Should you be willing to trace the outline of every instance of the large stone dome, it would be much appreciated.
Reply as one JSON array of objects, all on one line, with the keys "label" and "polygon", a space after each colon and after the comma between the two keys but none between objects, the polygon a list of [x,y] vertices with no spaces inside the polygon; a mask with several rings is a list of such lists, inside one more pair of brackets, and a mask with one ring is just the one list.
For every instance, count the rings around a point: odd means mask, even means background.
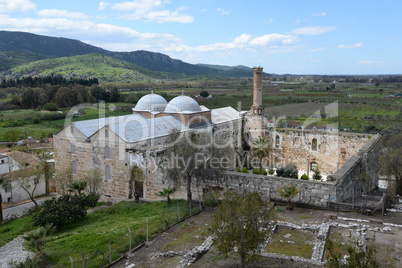
[{"label": "large stone dome", "polygon": [[138,101],[134,109],[132,110],[136,111],[140,111],[159,112],[163,112],[165,109],[167,105],[167,101],[161,96],[157,94],[152,93],[144,96]]},{"label": "large stone dome", "polygon": [[193,98],[186,96],[179,96],[174,98],[168,103],[164,112],[171,113],[193,112],[200,112],[201,108],[197,102]]}]

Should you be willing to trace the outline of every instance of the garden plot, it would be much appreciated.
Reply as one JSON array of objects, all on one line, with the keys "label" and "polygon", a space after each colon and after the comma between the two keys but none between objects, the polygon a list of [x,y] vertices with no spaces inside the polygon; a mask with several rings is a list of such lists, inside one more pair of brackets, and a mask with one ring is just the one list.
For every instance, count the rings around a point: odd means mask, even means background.
[{"label": "garden plot", "polygon": [[307,259],[311,259],[314,247],[316,236],[312,231],[304,230],[288,229],[284,227],[278,227],[272,237],[266,249],[266,253],[273,253],[285,255],[290,256],[296,256],[301,257]]}]

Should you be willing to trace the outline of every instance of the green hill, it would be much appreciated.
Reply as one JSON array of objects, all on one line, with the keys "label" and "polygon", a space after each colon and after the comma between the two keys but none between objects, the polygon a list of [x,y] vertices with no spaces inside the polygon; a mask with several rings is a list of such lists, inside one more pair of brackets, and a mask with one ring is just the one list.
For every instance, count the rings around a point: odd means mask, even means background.
[{"label": "green hill", "polygon": [[[244,66],[227,67],[223,68],[219,66],[200,65],[190,64],[177,59],[173,59],[167,55],[160,53],[151,52],[142,50],[129,52],[116,52],[110,51],[84,43],[78,40],[71,39],[38,35],[32,33],[4,31],[0,31],[0,51],[20,51],[37,53],[57,58],[62,57],[69,57],[94,53],[100,54],[129,62],[157,73],[163,77],[168,73],[172,73],[167,77],[197,76],[204,75],[208,76],[229,77],[250,77],[252,70]],[[0,60],[0,71],[4,69]]]},{"label": "green hill", "polygon": [[99,54],[92,53],[91,54],[69,57],[45,59],[18,66],[11,69],[8,76],[11,78],[16,78],[24,76],[44,76],[52,74],[60,74],[67,78],[72,77],[88,78],[93,77],[97,77],[100,82],[125,82],[129,81],[134,82],[140,82],[152,80],[163,76],[163,74],[151,71],[128,62]]}]

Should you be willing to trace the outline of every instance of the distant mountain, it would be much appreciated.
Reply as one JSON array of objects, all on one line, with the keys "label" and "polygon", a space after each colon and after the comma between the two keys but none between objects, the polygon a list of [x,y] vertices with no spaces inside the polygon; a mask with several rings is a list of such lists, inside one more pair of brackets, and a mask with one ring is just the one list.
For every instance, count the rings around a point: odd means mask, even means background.
[{"label": "distant mountain", "polygon": [[[201,64],[196,64],[199,66],[210,68],[218,70],[225,71],[233,73],[243,74],[247,74],[252,76],[253,74],[252,68],[243,65],[231,66],[219,65]],[[263,76],[273,76],[273,74],[271,74],[263,72]],[[248,76],[247,75],[243,75],[246,76]]]},{"label": "distant mountain", "polygon": [[40,60],[49,58],[49,56],[47,56],[40,54],[30,52],[16,51],[3,51],[5,52],[0,51],[0,72],[3,71],[10,69],[17,66]]},{"label": "distant mountain", "polygon": [[[233,67],[233,69],[219,69],[206,66],[190,64],[177,59],[173,59],[166,55],[159,53],[145,51],[121,52],[114,52],[84,43],[78,40],[37,35],[32,33],[20,32],[0,31],[0,52],[5,51],[9,51],[30,52],[40,54],[49,57],[68,57],[93,53],[101,54],[132,63],[155,72],[167,72],[188,75],[207,75],[229,77],[250,77],[250,72],[244,66],[240,68]],[[0,70],[5,68],[0,61]]]}]

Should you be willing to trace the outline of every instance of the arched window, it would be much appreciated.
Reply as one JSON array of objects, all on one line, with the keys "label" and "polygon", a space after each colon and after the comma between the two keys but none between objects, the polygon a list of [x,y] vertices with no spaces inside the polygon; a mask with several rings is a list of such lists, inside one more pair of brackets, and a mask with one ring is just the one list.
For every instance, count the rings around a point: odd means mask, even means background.
[{"label": "arched window", "polygon": [[315,139],[312,139],[312,145],[311,149],[314,151],[317,151],[317,139],[313,138]]},{"label": "arched window", "polygon": [[310,166],[310,170],[313,171],[317,170],[318,168],[318,166],[316,162],[311,162]]},{"label": "arched window", "polygon": [[110,159],[110,147],[109,146],[105,146],[105,159]]},{"label": "arched window", "polygon": [[72,172],[75,176],[77,173],[77,166],[76,161],[72,161]]},{"label": "arched window", "polygon": [[72,143],[70,144],[71,150],[71,154],[76,154],[75,146],[76,145]]},{"label": "arched window", "polygon": [[279,135],[277,135],[275,141],[275,147],[278,148],[279,148],[280,144],[280,139]]},{"label": "arched window", "polygon": [[105,133],[105,138],[108,138],[109,136],[109,132],[106,128]]},{"label": "arched window", "polygon": [[74,134],[74,130],[73,126],[70,126],[71,135],[72,134]]},{"label": "arched window", "polygon": [[111,180],[111,169],[109,165],[106,165],[105,170],[105,176],[106,180]]}]

